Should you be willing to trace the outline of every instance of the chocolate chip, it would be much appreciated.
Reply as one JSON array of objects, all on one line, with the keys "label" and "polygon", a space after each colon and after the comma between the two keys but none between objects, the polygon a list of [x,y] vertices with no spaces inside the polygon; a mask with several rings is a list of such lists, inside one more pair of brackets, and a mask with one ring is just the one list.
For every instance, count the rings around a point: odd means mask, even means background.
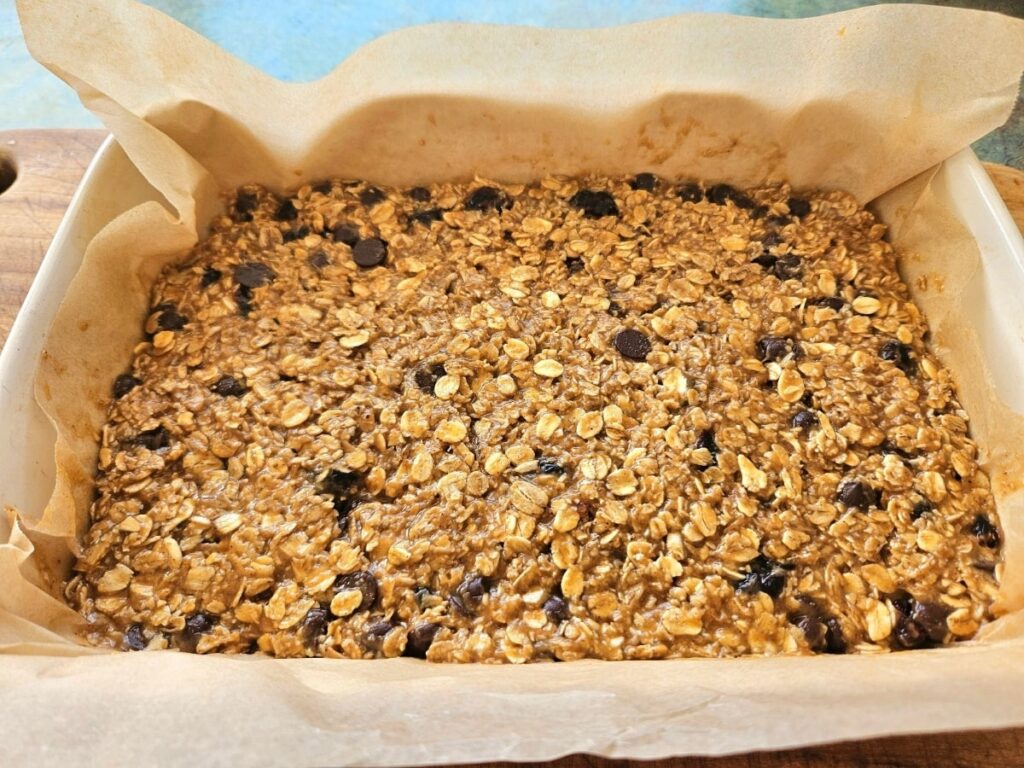
[{"label": "chocolate chip", "polygon": [[477,574],[468,574],[456,588],[450,598],[451,602],[456,610],[466,616],[472,616],[487,590],[487,586],[483,577]]},{"label": "chocolate chip", "polygon": [[427,367],[420,367],[414,374],[414,380],[417,387],[426,394],[433,394],[436,383],[442,376],[446,375],[446,371],[443,363],[435,363]]},{"label": "chocolate chip", "polygon": [[920,518],[924,515],[932,511],[934,507],[931,502],[926,499],[922,499],[916,502],[911,512],[911,519],[916,520]]},{"label": "chocolate chip", "polygon": [[752,262],[760,266],[766,271],[772,271],[779,258],[771,254],[765,253],[752,259]]},{"label": "chocolate chip", "polygon": [[429,228],[434,221],[439,221],[443,220],[443,210],[437,207],[415,212],[409,215],[409,220],[410,224],[420,224]]},{"label": "chocolate chip", "polygon": [[263,286],[273,281],[277,276],[274,270],[265,264],[256,262],[246,262],[235,267],[233,271],[233,276],[236,283],[247,288],[252,289]]},{"label": "chocolate chip", "polygon": [[810,213],[811,209],[811,205],[809,201],[800,198],[790,197],[787,202],[788,207],[791,215],[801,218]]},{"label": "chocolate chip", "polygon": [[802,410],[795,413],[791,420],[791,425],[795,428],[804,430],[813,428],[819,425],[819,420],[815,413],[809,410]]},{"label": "chocolate chip", "polygon": [[753,208],[755,204],[753,200],[744,193],[728,184],[717,184],[707,190],[707,197],[709,201],[718,205],[724,205],[731,200],[738,207],[748,209]]},{"label": "chocolate chip", "polygon": [[915,601],[912,612],[911,617],[925,632],[929,640],[936,643],[941,643],[946,639],[948,632],[947,618],[951,609],[939,603]]},{"label": "chocolate chip", "polygon": [[139,651],[144,649],[147,643],[142,630],[142,626],[137,623],[132,623],[125,631],[123,635],[123,646],[125,650],[134,651]]},{"label": "chocolate chip", "polygon": [[253,220],[253,213],[258,205],[258,200],[255,194],[248,192],[240,191],[236,196],[233,206],[233,218],[239,222],[248,222]]},{"label": "chocolate chip", "polygon": [[805,596],[797,598],[802,605],[801,610],[790,617],[791,621],[802,630],[812,651],[833,654],[842,654],[846,652],[847,646],[838,620],[826,614],[814,600]]},{"label": "chocolate chip", "polygon": [[485,211],[494,209],[499,211],[510,206],[510,201],[498,189],[489,186],[485,186],[474,189],[468,196],[465,201],[464,205],[467,210]]},{"label": "chocolate chip", "polygon": [[646,335],[634,329],[625,329],[618,332],[614,338],[614,346],[622,356],[632,360],[639,361],[645,360],[652,348],[651,343]]},{"label": "chocolate chip", "polygon": [[373,186],[369,186],[360,192],[359,197],[361,203],[367,207],[375,205],[385,199],[385,195],[382,190]]},{"label": "chocolate chip", "polygon": [[581,258],[573,257],[567,257],[564,262],[568,272],[570,275],[575,274],[583,270],[585,266],[583,261]]},{"label": "chocolate chip", "polygon": [[650,191],[654,190],[658,182],[658,178],[654,174],[645,172],[636,175],[630,183],[630,187],[634,190],[641,190]]},{"label": "chocolate chip", "polygon": [[897,618],[893,633],[897,646],[906,649],[912,649],[922,647],[928,644],[927,632],[914,620],[902,615]]},{"label": "chocolate chip", "polygon": [[885,342],[880,349],[879,356],[884,360],[892,362],[899,368],[909,375],[913,372],[915,366],[910,347],[894,339]]},{"label": "chocolate chip", "polygon": [[186,317],[182,315],[173,307],[170,307],[161,311],[158,317],[157,324],[160,330],[180,330],[189,321]]},{"label": "chocolate chip", "polygon": [[757,341],[756,348],[759,359],[763,362],[776,361],[783,359],[790,353],[790,344],[789,340],[781,337],[773,336],[765,336]]},{"label": "chocolate chip", "polygon": [[780,245],[783,241],[782,237],[776,232],[767,232],[762,238],[760,242],[766,251],[771,248]]},{"label": "chocolate chip", "polygon": [[431,194],[428,188],[417,186],[412,188],[407,191],[407,195],[413,200],[419,202],[426,202],[431,200]]},{"label": "chocolate chip", "polygon": [[837,499],[849,508],[856,508],[864,511],[871,507],[877,507],[879,502],[878,492],[869,484],[860,480],[849,480],[843,482],[839,487],[837,493]]},{"label": "chocolate chip", "polygon": [[626,315],[626,311],[618,302],[611,300],[609,302],[608,313],[615,317],[621,318]]},{"label": "chocolate chip", "polygon": [[200,282],[201,287],[206,288],[216,283],[221,279],[222,275],[221,271],[207,265],[204,269]]},{"label": "chocolate chip", "polygon": [[216,621],[216,617],[210,614],[203,612],[198,612],[186,618],[184,632],[186,636],[193,637],[209,632],[213,627]]},{"label": "chocolate chip", "polygon": [[333,588],[335,593],[343,591],[358,590],[362,595],[361,602],[353,611],[370,610],[377,600],[379,591],[377,579],[367,571],[363,571],[340,576],[336,580]]},{"label": "chocolate chip", "polygon": [[778,215],[771,215],[765,220],[765,224],[770,226],[782,228],[791,223],[789,217]]},{"label": "chocolate chip", "polygon": [[441,627],[438,623],[430,622],[415,624],[410,630],[407,636],[407,640],[403,655],[416,658],[425,659],[428,651]]},{"label": "chocolate chip", "polygon": [[325,195],[330,195],[333,190],[333,182],[330,180],[324,180],[319,182],[318,182],[312,186],[312,191]]},{"label": "chocolate chip", "polygon": [[311,267],[319,270],[325,267],[330,263],[330,259],[327,253],[322,250],[318,250],[309,256],[308,261]]},{"label": "chocolate chip", "polygon": [[841,311],[845,304],[845,303],[840,297],[815,297],[807,300],[807,306],[823,306],[837,312]]},{"label": "chocolate chip", "polygon": [[339,525],[344,535],[349,511],[359,503],[358,492],[361,487],[362,479],[358,473],[331,469],[320,482],[317,490],[318,494],[330,496],[339,521]]},{"label": "chocolate chip", "polygon": [[331,235],[336,242],[342,243],[351,247],[355,245],[360,239],[360,235],[358,229],[348,224],[343,223],[335,226],[331,231]]},{"label": "chocolate chip", "polygon": [[315,606],[310,609],[302,620],[301,625],[301,633],[308,645],[313,645],[320,636],[324,634],[328,620],[328,611],[324,608],[320,606]]},{"label": "chocolate chip", "polygon": [[244,285],[240,285],[236,287],[235,298],[239,311],[242,316],[248,316],[252,309],[252,300],[253,296],[252,289]]},{"label": "chocolate chip", "polygon": [[759,205],[751,209],[749,216],[754,219],[759,219],[763,218],[767,215],[768,211],[768,207],[764,205]]},{"label": "chocolate chip", "polygon": [[585,189],[580,189],[569,200],[570,204],[582,210],[585,217],[594,219],[609,216],[617,216],[619,211],[613,196],[606,191],[601,191]]},{"label": "chocolate chip", "polygon": [[708,450],[712,457],[712,461],[716,460],[719,450],[718,446],[715,439],[714,433],[710,428],[702,431],[698,437],[694,447],[697,449],[704,449]]},{"label": "chocolate chip", "polygon": [[383,239],[373,237],[360,240],[353,248],[352,253],[353,259],[357,265],[363,268],[371,268],[383,264],[386,258],[388,248],[386,243]]},{"label": "chocolate chip", "polygon": [[543,605],[543,609],[552,622],[557,624],[567,620],[571,617],[571,613],[568,603],[563,597],[556,595],[551,595]]},{"label": "chocolate chip", "polygon": [[782,281],[799,278],[802,273],[802,262],[797,256],[786,256],[778,258],[773,266],[773,272],[778,279]]},{"label": "chocolate chip", "polygon": [[987,548],[996,548],[1000,545],[1001,539],[999,532],[986,515],[978,513],[975,517],[969,528],[970,534],[976,537],[980,545]]},{"label": "chocolate chip", "polygon": [[134,440],[136,444],[151,451],[159,450],[168,447],[170,443],[170,434],[163,426],[159,426],[153,429],[144,431],[137,434]]},{"label": "chocolate chip", "polygon": [[364,643],[368,648],[377,649],[382,645],[384,640],[390,632],[394,629],[394,625],[390,620],[379,618],[368,623],[365,628],[363,637]]},{"label": "chocolate chip", "polygon": [[142,383],[141,380],[130,374],[120,374],[115,380],[113,387],[113,394],[114,398],[118,399],[129,393],[137,386]]},{"label": "chocolate chip", "polygon": [[914,455],[888,440],[884,440],[879,446],[879,450],[884,454],[891,454],[896,455],[904,459],[910,459],[914,458]]},{"label": "chocolate chip", "polygon": [[538,464],[538,468],[541,474],[547,474],[558,475],[565,474],[565,470],[558,462],[553,459],[541,456],[537,460]]},{"label": "chocolate chip", "polygon": [[420,586],[415,589],[413,593],[418,607],[422,610],[427,600],[435,594],[433,590],[426,586]]},{"label": "chocolate chip", "polygon": [[226,375],[219,379],[211,388],[214,393],[224,397],[232,396],[239,397],[245,394],[247,390],[241,382],[232,376]]},{"label": "chocolate chip", "polygon": [[683,202],[700,202],[704,197],[704,192],[698,184],[694,183],[687,183],[680,186],[677,191],[678,195]]},{"label": "chocolate chip", "polygon": [[736,587],[737,591],[752,593],[763,592],[774,598],[778,597],[784,589],[786,576],[785,571],[779,564],[760,555],[749,563],[750,572],[737,583]]},{"label": "chocolate chip", "polygon": [[283,242],[286,243],[302,239],[310,234],[310,227],[303,225],[283,233],[282,238]]},{"label": "chocolate chip", "polygon": [[290,199],[285,199],[278,207],[274,214],[274,218],[279,221],[294,221],[298,216],[298,212],[292,200]]}]

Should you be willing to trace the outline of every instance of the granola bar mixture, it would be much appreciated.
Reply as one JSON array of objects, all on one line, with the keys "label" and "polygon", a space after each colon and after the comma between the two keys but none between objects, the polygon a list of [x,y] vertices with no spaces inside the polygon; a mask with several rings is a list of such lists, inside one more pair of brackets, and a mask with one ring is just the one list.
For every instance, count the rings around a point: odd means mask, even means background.
[{"label": "granola bar mixture", "polygon": [[102,439],[90,531],[65,595],[90,621],[90,640],[128,649],[156,648],[358,658],[409,655],[440,662],[648,658],[822,652],[881,652],[950,642],[976,632],[996,591],[1000,538],[990,490],[949,375],[926,349],[927,326],[896,272],[896,256],[873,217],[840,191],[797,196],[785,185],[741,191],[725,185],[680,184],[643,174],[631,179],[551,178],[526,186],[488,182],[384,190],[362,182],[323,182],[282,198],[258,187],[243,188],[185,265],[163,273],[129,372],[118,377]]}]

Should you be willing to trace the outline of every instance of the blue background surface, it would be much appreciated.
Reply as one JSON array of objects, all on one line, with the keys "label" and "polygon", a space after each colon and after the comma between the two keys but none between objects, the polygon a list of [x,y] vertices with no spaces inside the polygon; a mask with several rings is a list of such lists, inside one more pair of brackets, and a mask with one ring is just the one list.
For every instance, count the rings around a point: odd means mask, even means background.
[{"label": "blue background surface", "polygon": [[[724,12],[773,17],[801,17],[877,4],[868,0],[544,0],[393,0],[389,2],[358,0],[146,0],[148,4],[176,18],[240,58],[281,79],[292,81],[312,80],[324,75],[362,44],[397,28],[438,21],[458,21],[560,27],[606,26],[653,19],[682,12]],[[31,59],[22,41],[13,0],[0,1],[0,129],[99,126],[99,122],[83,109],[71,89]],[[1024,109],[1019,108],[1008,128],[981,143],[980,152],[990,158],[1024,167]],[[1024,16],[1024,0],[932,0],[930,4],[967,6]]]}]

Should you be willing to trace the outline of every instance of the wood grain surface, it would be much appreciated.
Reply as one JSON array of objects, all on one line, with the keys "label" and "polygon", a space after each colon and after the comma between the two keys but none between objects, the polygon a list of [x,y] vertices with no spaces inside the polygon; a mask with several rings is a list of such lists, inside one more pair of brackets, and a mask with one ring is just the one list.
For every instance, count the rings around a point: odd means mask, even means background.
[{"label": "wood grain surface", "polygon": [[[4,184],[5,168],[12,161],[18,175],[12,185],[0,194],[0,346],[6,338],[15,315],[86,166],[105,136],[97,130],[0,131],[0,188]],[[756,753],[720,758],[689,758],[646,762],[606,760],[577,754],[543,765],[570,768],[624,766],[704,768],[917,768],[925,766],[975,767],[1024,766],[1024,728],[1006,730],[895,737],[768,753]],[[1024,172],[1001,166],[985,165],[1021,227],[1024,231]],[[487,764],[488,768],[511,764]],[[757,727],[746,722],[743,727]]]}]

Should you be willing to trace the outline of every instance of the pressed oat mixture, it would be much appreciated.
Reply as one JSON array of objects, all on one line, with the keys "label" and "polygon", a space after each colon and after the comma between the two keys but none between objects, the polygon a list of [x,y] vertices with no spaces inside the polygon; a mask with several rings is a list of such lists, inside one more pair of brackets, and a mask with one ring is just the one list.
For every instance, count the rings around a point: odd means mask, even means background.
[{"label": "pressed oat mixture", "polygon": [[1000,537],[989,487],[948,374],[925,347],[926,323],[901,282],[881,225],[842,192],[797,196],[786,186],[749,190],[668,182],[644,173],[632,179],[550,179],[528,186],[484,182],[399,190],[352,182],[320,183],[283,199],[257,187],[243,189],[185,265],[163,273],[130,372],[118,377],[100,451],[92,523],[66,597],[90,620],[90,640],[122,647],[357,657],[419,656],[434,661],[513,661],[897,650],[947,642],[976,632],[995,593]]}]

